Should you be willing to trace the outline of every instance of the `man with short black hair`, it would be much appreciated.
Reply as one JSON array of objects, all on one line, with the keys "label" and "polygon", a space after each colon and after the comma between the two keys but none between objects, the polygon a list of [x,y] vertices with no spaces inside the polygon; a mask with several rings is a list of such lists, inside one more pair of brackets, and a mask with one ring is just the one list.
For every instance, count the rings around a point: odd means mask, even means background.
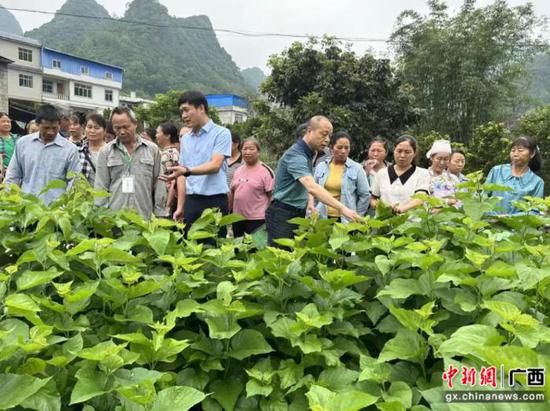
[{"label": "man with short black hair", "polygon": [[111,122],[116,138],[101,149],[98,157],[96,171],[95,190],[110,192],[110,198],[96,198],[96,206],[107,206],[113,210],[128,209],[135,210],[146,219],[150,219],[155,207],[154,201],[160,170],[160,153],[158,148],[154,143],[144,140],[136,133],[137,125],[137,120],[132,110],[126,107],[118,107],[113,110],[111,117]]},{"label": "man with short black hair", "polygon": [[[205,96],[201,92],[195,91],[190,91],[183,94],[178,101],[178,105],[184,124],[192,130],[181,140],[180,157],[180,165],[169,169],[173,173],[163,179],[171,180],[181,175],[186,176],[186,198],[184,208],[184,217],[186,224],[186,233],[206,208],[219,208],[224,215],[228,213],[228,201],[227,194],[229,190],[226,178],[227,168],[227,160],[231,155],[231,135],[228,129],[216,124],[209,118],[208,103]],[[220,231],[220,236],[224,237],[226,233],[225,228]]]},{"label": "man with short black hair", "polygon": [[[61,180],[67,182],[69,187],[72,179],[66,176],[70,172],[80,173],[79,155],[77,147],[68,141],[59,134],[59,116],[57,110],[52,105],[44,105],[39,108],[36,117],[36,121],[39,127],[39,132],[22,137],[17,141],[15,150],[6,173],[5,184],[17,184],[24,192],[37,195],[42,191],[47,184],[54,180]],[[39,196],[46,204],[50,204],[65,192],[66,188],[54,188]]]},{"label": "man with short black hair", "polygon": [[309,121],[303,139],[298,139],[294,145],[286,151],[280,160],[277,169],[273,194],[273,200],[266,212],[266,225],[268,236],[268,243],[272,246],[276,245],[274,240],[281,238],[293,238],[296,225],[288,222],[291,218],[300,217],[305,217],[309,194],[323,203],[338,210],[340,214],[351,220],[356,221],[361,218],[356,212],[348,208],[336,199],[323,187],[316,183],[313,177],[313,160],[317,152],[325,149],[328,145],[330,136],[334,130],[329,119],[321,115],[312,117]]}]

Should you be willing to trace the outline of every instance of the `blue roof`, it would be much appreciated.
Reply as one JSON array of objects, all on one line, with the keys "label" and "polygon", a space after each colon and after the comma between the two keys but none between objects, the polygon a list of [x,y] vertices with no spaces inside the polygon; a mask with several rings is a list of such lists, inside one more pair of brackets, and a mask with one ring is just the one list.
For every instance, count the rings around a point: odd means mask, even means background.
[{"label": "blue roof", "polygon": [[249,105],[247,100],[243,97],[231,94],[208,94],[206,96],[209,106],[217,108],[235,106],[247,109]]},{"label": "blue roof", "polygon": [[57,60],[61,62],[60,70],[69,74],[80,75],[82,74],[82,67],[86,67],[88,70],[88,75],[95,78],[102,79],[106,79],[106,73],[110,72],[113,81],[122,83],[122,77],[123,69],[117,66],[87,59],[45,47],[42,47],[42,64],[43,68],[53,69],[53,61]]}]

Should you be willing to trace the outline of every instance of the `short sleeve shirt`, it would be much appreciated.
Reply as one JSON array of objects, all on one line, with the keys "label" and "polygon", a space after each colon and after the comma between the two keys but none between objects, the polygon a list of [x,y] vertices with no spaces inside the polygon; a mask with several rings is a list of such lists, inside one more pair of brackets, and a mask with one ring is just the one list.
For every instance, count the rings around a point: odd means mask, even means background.
[{"label": "short sleeve shirt", "polygon": [[434,174],[431,168],[427,171],[429,171],[431,179],[430,184],[430,194],[437,198],[444,198],[453,197],[457,191],[456,187],[460,182],[458,177],[446,170],[445,170],[439,175]]},{"label": "short sleeve shirt", "polygon": [[270,199],[268,195],[273,189],[274,180],[272,171],[268,167],[262,163],[258,162],[255,166],[250,166],[244,164],[237,168],[232,179],[231,188],[233,192],[233,212],[241,215],[245,217],[249,220],[264,220],[266,211],[269,205]]},{"label": "short sleeve shirt", "polygon": [[[166,184],[158,184],[155,193],[155,215],[161,217],[168,217],[170,214],[170,209],[166,207],[168,196],[168,189]],[[159,150],[161,158],[160,163],[160,174],[163,175],[167,173],[167,168],[178,165],[179,155],[178,151],[174,146]]]},{"label": "short sleeve shirt", "polygon": [[209,162],[215,154],[221,154],[226,158],[220,170],[216,173],[207,175],[191,175],[186,178],[186,191],[187,195],[204,195],[208,196],[222,194],[226,194],[229,190],[226,176],[228,169],[227,160],[231,155],[231,135],[228,129],[218,125],[209,120],[196,135],[192,130],[181,139],[180,164],[190,168],[198,166]]},{"label": "short sleeve shirt", "polygon": [[393,165],[379,171],[375,177],[371,189],[371,193],[373,197],[381,199],[385,203],[391,206],[398,205],[403,205],[409,202],[411,198],[415,193],[422,192],[429,194],[430,184],[430,175],[427,169],[413,166],[400,176],[397,176]]},{"label": "short sleeve shirt", "polygon": [[279,162],[276,174],[273,195],[274,199],[299,209],[305,209],[307,205],[308,197],[307,189],[300,183],[299,179],[303,177],[313,175],[313,166],[312,161],[314,153],[304,141],[300,139],[291,147],[285,152]]}]

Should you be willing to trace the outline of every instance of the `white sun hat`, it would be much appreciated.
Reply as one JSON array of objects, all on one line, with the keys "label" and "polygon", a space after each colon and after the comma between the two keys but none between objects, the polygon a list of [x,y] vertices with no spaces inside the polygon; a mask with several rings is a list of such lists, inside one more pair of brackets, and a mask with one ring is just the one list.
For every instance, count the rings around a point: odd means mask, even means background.
[{"label": "white sun hat", "polygon": [[434,155],[440,153],[444,153],[451,154],[452,150],[450,142],[447,140],[435,140],[430,149],[427,153],[427,158],[429,159]]}]

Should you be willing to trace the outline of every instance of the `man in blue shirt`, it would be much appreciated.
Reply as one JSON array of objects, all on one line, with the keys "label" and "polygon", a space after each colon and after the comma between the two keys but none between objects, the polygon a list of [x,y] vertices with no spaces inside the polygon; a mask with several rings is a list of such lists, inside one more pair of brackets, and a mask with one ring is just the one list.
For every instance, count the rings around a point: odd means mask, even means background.
[{"label": "man in blue shirt", "polygon": [[[5,180],[5,184],[15,184],[21,187],[23,192],[38,195],[45,187],[49,183],[54,180],[62,180],[70,184],[71,179],[66,175],[70,172],[80,173],[79,153],[77,147],[59,134],[59,115],[54,106],[44,104],[37,112],[36,121],[39,127],[39,131],[20,138],[16,144],[15,152],[8,167]],[[65,188],[54,188],[39,196],[46,204],[50,204],[65,192]]]},{"label": "man in blue shirt", "polygon": [[[229,190],[226,175],[228,169],[227,160],[231,155],[231,135],[229,130],[216,124],[209,117],[207,98],[199,91],[190,91],[183,94],[178,101],[178,107],[181,113],[183,122],[192,130],[181,138],[179,166],[168,168],[173,173],[163,179],[171,180],[180,176],[186,177],[186,196],[184,206],[184,216],[187,232],[192,224],[197,220],[206,208],[219,208],[223,214],[228,214],[228,201],[227,194]],[[225,230],[220,230],[220,236],[225,237]]]},{"label": "man in blue shirt", "polygon": [[280,238],[293,238],[296,225],[289,223],[289,219],[305,216],[308,199],[308,194],[313,196],[321,202],[339,211],[341,215],[355,222],[361,218],[356,212],[346,207],[338,201],[323,187],[316,183],[313,177],[313,163],[315,154],[325,149],[328,145],[333,128],[329,120],[323,116],[315,116],[310,119],[303,139],[298,139],[295,144],[284,153],[278,164],[273,193],[273,201],[266,213],[266,224],[269,245],[275,245],[274,240]]}]

